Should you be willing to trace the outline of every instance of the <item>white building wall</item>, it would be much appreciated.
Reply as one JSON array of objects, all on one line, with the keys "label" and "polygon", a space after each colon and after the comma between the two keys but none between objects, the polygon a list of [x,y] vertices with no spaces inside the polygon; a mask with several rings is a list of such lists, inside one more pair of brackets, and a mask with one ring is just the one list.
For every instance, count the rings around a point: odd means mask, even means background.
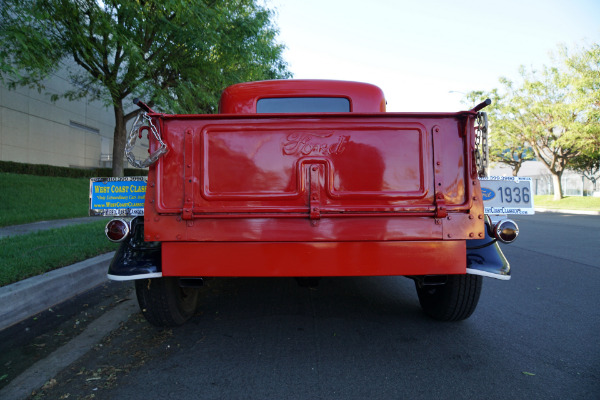
[{"label": "white building wall", "polygon": [[[542,162],[536,161],[525,161],[519,171],[518,176],[523,177],[532,177],[532,189],[535,194],[543,195],[546,194],[553,194],[553,189],[552,176]],[[563,174],[561,181],[563,186],[563,194],[567,196],[572,196],[591,195],[599,190],[595,187],[589,179],[582,179],[582,175],[574,171],[566,170]],[[509,166],[499,163],[493,163],[492,167],[489,171],[489,176],[512,176],[512,170]]]},{"label": "white building wall", "polygon": [[[45,89],[40,92],[26,87],[20,87],[15,90],[10,90],[0,85],[0,160],[36,164],[45,164],[58,166],[87,168],[111,166],[114,123],[113,107],[106,107],[101,102],[83,100],[71,101],[62,98],[55,102],[51,101],[51,94],[61,94],[68,90],[71,86],[65,70],[61,70],[49,77],[44,83]],[[147,156],[147,141],[145,137],[140,146],[139,142],[135,154],[138,159]]]}]

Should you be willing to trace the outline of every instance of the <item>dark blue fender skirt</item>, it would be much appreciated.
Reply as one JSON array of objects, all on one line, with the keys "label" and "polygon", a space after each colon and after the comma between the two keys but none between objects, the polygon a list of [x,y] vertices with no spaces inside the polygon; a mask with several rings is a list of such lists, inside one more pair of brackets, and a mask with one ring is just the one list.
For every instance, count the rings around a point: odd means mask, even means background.
[{"label": "dark blue fender skirt", "polygon": [[489,236],[488,229],[486,229],[486,234],[485,239],[467,240],[467,273],[504,280],[509,280],[511,271],[509,262],[504,255],[495,239]]},{"label": "dark blue fender skirt", "polygon": [[109,268],[107,275],[109,279],[120,281],[162,277],[161,266],[161,246],[160,242],[144,242],[143,222],[143,218],[137,218],[132,221],[131,228],[131,234],[126,240],[122,242],[115,254]]}]

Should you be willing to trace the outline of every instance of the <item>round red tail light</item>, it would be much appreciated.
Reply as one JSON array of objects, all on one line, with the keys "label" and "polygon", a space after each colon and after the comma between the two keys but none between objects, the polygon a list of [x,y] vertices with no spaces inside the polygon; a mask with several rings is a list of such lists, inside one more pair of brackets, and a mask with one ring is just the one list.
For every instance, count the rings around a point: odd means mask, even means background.
[{"label": "round red tail light", "polygon": [[114,242],[120,242],[124,240],[128,235],[130,230],[129,226],[127,222],[121,219],[115,219],[108,222],[105,229],[105,233],[108,239]]}]

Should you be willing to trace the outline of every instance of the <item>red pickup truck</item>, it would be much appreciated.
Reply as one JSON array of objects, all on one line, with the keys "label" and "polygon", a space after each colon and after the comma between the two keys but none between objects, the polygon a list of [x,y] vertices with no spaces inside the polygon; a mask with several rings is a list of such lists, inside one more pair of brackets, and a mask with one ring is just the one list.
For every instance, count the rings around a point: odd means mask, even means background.
[{"label": "red pickup truck", "polygon": [[110,267],[108,277],[117,280],[134,280],[141,311],[150,323],[160,326],[181,325],[194,314],[203,277],[294,277],[309,283],[322,276],[402,275],[414,280],[421,307],[428,315],[439,320],[462,320],[468,318],[477,306],[484,276],[509,280],[511,270],[496,241],[511,242],[519,232],[515,223],[505,218],[493,223],[485,213],[479,176],[485,175],[485,120],[482,110],[490,101],[483,102],[471,110],[452,113],[387,113],[384,95],[378,87],[364,83],[318,80],[281,80],[237,84],[222,93],[218,115],[171,115],[155,112],[142,102],[137,103],[145,112],[132,131],[128,151],[134,143],[137,133],[149,132],[151,157],[144,165],[129,154],[130,160],[140,166],[149,165],[143,216],[112,219],[106,228],[108,238],[122,243]]}]

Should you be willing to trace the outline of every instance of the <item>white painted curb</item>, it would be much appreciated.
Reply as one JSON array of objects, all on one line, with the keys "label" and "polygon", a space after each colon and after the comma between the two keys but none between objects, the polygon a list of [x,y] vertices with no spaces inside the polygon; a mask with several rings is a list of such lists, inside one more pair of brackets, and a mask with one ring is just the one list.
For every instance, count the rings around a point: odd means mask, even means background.
[{"label": "white painted curb", "polygon": [[553,209],[543,208],[539,208],[535,207],[535,212],[539,212],[558,213],[572,214],[581,215],[600,215],[600,211],[596,211],[574,210]]},{"label": "white painted curb", "polygon": [[17,282],[0,288],[0,331],[79,294],[91,289],[106,281],[109,264],[115,252],[111,252],[65,267]]}]

